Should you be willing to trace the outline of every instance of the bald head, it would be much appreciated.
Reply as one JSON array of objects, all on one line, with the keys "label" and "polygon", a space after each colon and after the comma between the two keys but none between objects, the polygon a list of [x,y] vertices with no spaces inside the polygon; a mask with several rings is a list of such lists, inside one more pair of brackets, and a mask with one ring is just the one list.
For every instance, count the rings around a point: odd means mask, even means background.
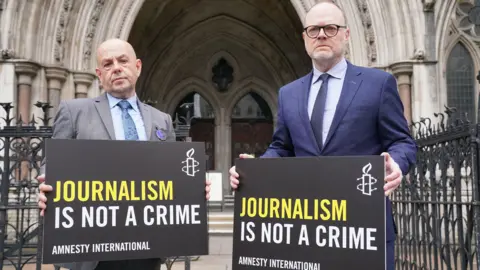
[{"label": "bald head", "polygon": [[305,17],[305,28],[302,34],[305,42],[305,47],[308,54],[311,58],[316,68],[321,71],[325,72],[332,68],[337,63],[342,60],[349,37],[350,32],[346,24],[344,13],[336,4],[331,1],[323,1],[313,6],[308,12]]},{"label": "bald head", "polygon": [[114,96],[120,98],[129,98],[135,94],[135,86],[138,78],[141,72],[141,61],[137,59],[136,54],[132,46],[127,42],[117,38],[107,40],[100,44],[97,50],[97,67],[96,72],[103,89]]},{"label": "bald head", "polygon": [[97,49],[97,65],[100,65],[101,61],[101,59],[106,56],[104,55],[111,51],[117,51],[121,50],[125,53],[130,57],[131,57],[136,60],[136,54],[131,44],[124,40],[116,38],[112,38],[114,39],[109,39],[101,43],[99,47]]},{"label": "bald head", "polygon": [[332,18],[337,24],[342,25],[346,24],[345,16],[343,10],[337,5],[330,0],[324,0],[314,5],[307,13],[305,17],[305,24],[306,26],[314,24],[319,18],[327,16]]}]

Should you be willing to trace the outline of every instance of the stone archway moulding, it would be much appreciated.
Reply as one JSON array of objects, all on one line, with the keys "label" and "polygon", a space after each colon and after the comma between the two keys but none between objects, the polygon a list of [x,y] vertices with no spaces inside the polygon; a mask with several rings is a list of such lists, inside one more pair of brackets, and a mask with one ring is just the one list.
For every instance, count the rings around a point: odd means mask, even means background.
[{"label": "stone archway moulding", "polygon": [[[276,89],[274,89],[265,82],[258,78],[253,77],[249,77],[239,82],[235,88],[232,88],[231,94],[227,97],[226,109],[227,123],[230,124],[231,120],[231,115],[233,114],[233,110],[235,106],[243,97],[249,93],[255,93],[262,97],[268,105],[273,117],[276,117],[277,113],[277,109],[276,102],[277,98]],[[272,119],[273,121],[276,119]]]},{"label": "stone archway moulding", "polygon": [[220,100],[217,97],[211,90],[210,92],[211,87],[208,83],[200,78],[192,77],[188,78],[183,80],[173,87],[167,94],[164,98],[164,103],[163,107],[165,112],[173,115],[177,106],[179,105],[179,102],[189,94],[195,92],[199,94],[211,105],[214,110],[215,118],[216,123],[221,114],[220,110],[221,104]]},{"label": "stone archway moulding", "polygon": [[[273,75],[275,79],[274,85],[281,85],[295,78],[295,73],[293,68],[285,57],[271,41],[256,30],[242,22],[227,16],[221,15],[198,24],[176,40],[171,42],[179,45],[174,54],[170,51],[165,51],[159,55],[150,69],[150,73],[145,78],[144,82],[152,82],[154,77],[161,73],[162,78],[161,83],[157,88],[164,89],[171,81],[177,68],[185,62],[190,56],[211,43],[221,39],[233,40],[238,45],[253,52],[268,69],[269,73]],[[230,33],[231,27],[236,27],[237,31],[235,36]],[[286,67],[282,74],[280,71],[280,66]],[[207,33],[200,32],[199,29],[207,29]],[[189,40],[194,40],[198,42],[189,42]],[[247,42],[249,39],[253,43]],[[141,88],[148,88],[148,84],[147,86]],[[184,49],[188,47],[188,50]]]},{"label": "stone archway moulding", "polygon": [[[109,1],[101,0],[87,0],[83,1],[63,0],[58,2],[28,1],[7,1],[7,8],[2,11],[2,26],[9,30],[3,31],[1,39],[4,48],[13,50],[13,54],[20,58],[27,59],[41,63],[63,65],[66,69],[93,71],[96,63],[94,58],[95,48],[104,40],[115,36],[127,40],[137,15],[145,1],[141,0],[132,1],[128,0]],[[384,0],[369,0],[341,1],[335,0],[346,12],[352,32],[351,43],[355,41],[355,46],[350,46],[352,63],[361,64],[365,61],[368,50],[365,31],[362,22],[362,18],[368,15],[359,15],[359,2],[365,3],[376,2]],[[302,22],[306,12],[314,4],[315,0],[290,0],[297,13]],[[24,18],[36,16],[42,12],[43,23],[49,27],[42,27],[28,23],[32,21]],[[163,0],[157,12],[161,13],[163,9],[171,0]],[[24,44],[39,44],[34,51]],[[8,38],[9,33],[24,33],[13,38]],[[372,25],[384,24],[386,22],[373,20]],[[25,16],[11,16],[17,12],[22,12]],[[23,39],[30,36],[29,40]],[[451,2],[455,0],[445,0]]]}]

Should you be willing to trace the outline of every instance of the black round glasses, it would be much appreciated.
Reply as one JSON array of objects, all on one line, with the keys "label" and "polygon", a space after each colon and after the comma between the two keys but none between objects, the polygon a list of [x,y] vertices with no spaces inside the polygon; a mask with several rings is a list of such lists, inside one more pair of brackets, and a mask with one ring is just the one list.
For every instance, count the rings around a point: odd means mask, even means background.
[{"label": "black round glasses", "polygon": [[320,26],[314,25],[309,26],[304,28],[304,32],[305,31],[307,36],[311,38],[317,38],[319,35],[322,29],[327,37],[332,37],[336,36],[340,28],[346,28],[346,26],[342,26],[333,24],[329,24],[329,25]]}]

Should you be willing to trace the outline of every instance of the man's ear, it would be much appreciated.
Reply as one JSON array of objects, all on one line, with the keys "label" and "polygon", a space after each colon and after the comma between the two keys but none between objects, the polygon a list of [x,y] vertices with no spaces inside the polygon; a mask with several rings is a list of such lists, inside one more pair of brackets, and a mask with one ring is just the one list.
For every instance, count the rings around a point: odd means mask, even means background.
[{"label": "man's ear", "polygon": [[142,66],[142,61],[139,59],[136,60],[137,75],[139,76],[141,72]]}]

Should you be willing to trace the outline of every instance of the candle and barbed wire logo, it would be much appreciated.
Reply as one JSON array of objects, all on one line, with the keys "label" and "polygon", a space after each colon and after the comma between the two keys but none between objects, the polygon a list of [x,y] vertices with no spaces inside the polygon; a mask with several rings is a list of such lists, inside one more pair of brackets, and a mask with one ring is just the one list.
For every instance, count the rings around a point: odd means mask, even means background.
[{"label": "candle and barbed wire logo", "polygon": [[357,190],[361,191],[364,195],[372,196],[371,195],[372,191],[376,190],[378,188],[375,188],[371,187],[376,183],[377,183],[377,179],[375,178],[371,175],[369,173],[372,167],[372,166],[369,162],[368,164],[364,166],[362,170],[364,172],[363,173],[362,177],[358,178],[357,177],[357,181],[361,181],[361,183],[357,185]]},{"label": "candle and barbed wire logo", "polygon": [[191,149],[187,151],[186,155],[187,157],[185,161],[181,161],[183,162],[181,163],[186,165],[182,167],[182,171],[186,173],[189,176],[195,176],[195,173],[199,171],[199,170],[195,169],[198,167],[199,163],[198,161],[193,158],[194,150],[192,147]]}]

